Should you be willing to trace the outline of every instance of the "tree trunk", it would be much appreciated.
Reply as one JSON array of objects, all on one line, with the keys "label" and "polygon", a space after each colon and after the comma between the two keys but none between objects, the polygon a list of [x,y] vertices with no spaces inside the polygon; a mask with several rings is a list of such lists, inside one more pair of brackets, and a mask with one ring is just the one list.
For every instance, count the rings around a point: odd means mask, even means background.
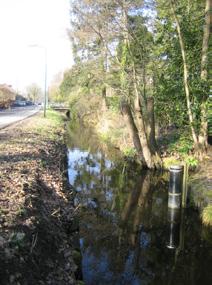
[{"label": "tree trunk", "polygon": [[156,153],[157,151],[157,145],[155,137],[155,125],[154,108],[154,99],[153,97],[149,97],[148,99],[147,97],[147,117],[146,128],[148,140],[150,146],[153,153]]},{"label": "tree trunk", "polygon": [[143,152],[144,158],[146,162],[147,167],[150,169],[158,169],[162,167],[162,161],[160,156],[158,152],[153,152],[149,144],[147,137],[146,129],[144,121],[142,114],[142,110],[140,106],[140,101],[138,97],[135,100],[135,113],[136,121],[139,132],[139,136]]},{"label": "tree trunk", "polygon": [[[136,121],[137,126],[139,134],[139,136],[143,152],[144,158],[146,162],[147,167],[151,169],[157,168],[161,168],[162,164],[162,162],[160,156],[156,151],[157,150],[153,151],[149,143],[148,138],[143,111],[140,103],[141,98],[140,98],[136,80],[135,67],[133,63],[133,81],[135,96],[134,105]],[[145,104],[144,108],[147,109],[147,107]]]},{"label": "tree trunk", "polygon": [[[208,72],[207,68],[208,64],[208,52],[209,44],[211,15],[210,16],[211,10],[211,0],[206,0],[205,17],[205,23],[203,35],[202,51],[201,56],[201,79],[203,82],[207,82]],[[206,151],[208,145],[207,141],[208,135],[208,131],[207,110],[207,99],[209,98],[205,98],[201,105],[201,121],[199,137],[199,144],[202,151]]]},{"label": "tree trunk", "polygon": [[139,137],[137,128],[134,122],[134,121],[130,107],[128,103],[126,102],[122,102],[121,107],[122,112],[128,128],[130,133],[131,138],[133,142],[135,148],[138,154],[139,158],[143,165],[146,165],[142,150],[142,149]]},{"label": "tree trunk", "polygon": [[[138,138],[140,139],[140,144],[142,149],[142,153],[145,161],[146,166],[150,169],[158,168],[161,167],[161,162],[160,157],[159,157],[152,153],[150,148],[148,144],[148,141],[145,128],[145,124],[144,115],[140,106],[140,100],[142,100],[143,105],[144,103],[144,108],[146,108],[146,103],[144,99],[145,98],[140,98],[137,83],[135,64],[132,52],[131,51],[129,39],[128,23],[127,18],[126,7],[126,3],[124,0],[122,3],[122,12],[123,12],[122,16],[123,34],[125,47],[127,47],[128,51],[131,56],[132,64],[132,74],[133,78],[132,78],[135,95],[134,106],[135,112],[136,124],[136,126],[131,112],[131,118],[134,125],[137,131],[136,134],[138,134]],[[132,111],[129,108],[130,112]],[[126,63],[126,59],[125,57],[125,61]]]},{"label": "tree trunk", "polygon": [[187,108],[188,112],[189,122],[190,127],[194,144],[198,144],[198,138],[194,128],[194,121],[192,112],[191,108],[190,93],[188,80],[189,74],[188,67],[187,63],[186,56],[185,46],[183,38],[179,21],[175,11],[175,5],[173,0],[170,1],[171,5],[171,8],[176,24],[177,31],[180,45],[183,63],[184,77],[184,87],[186,96]]},{"label": "tree trunk", "polygon": [[102,112],[106,112],[108,108],[107,106],[106,97],[106,88],[105,84],[102,88]]},{"label": "tree trunk", "polygon": [[145,161],[146,161],[147,167],[151,169],[154,168],[154,164],[152,158],[152,154],[150,149],[148,143],[146,132],[143,115],[142,109],[140,107],[140,103],[138,91],[134,82],[135,97],[136,95],[134,105],[136,122],[138,129],[138,130],[140,141],[142,148]]},{"label": "tree trunk", "polygon": [[101,41],[101,58],[102,76],[102,101],[102,112],[103,112],[107,111],[108,107],[107,106],[107,101],[106,97],[107,93],[107,87],[105,81],[106,83],[106,78],[108,70],[108,59],[107,46],[106,48],[107,43],[104,42],[102,38]]}]

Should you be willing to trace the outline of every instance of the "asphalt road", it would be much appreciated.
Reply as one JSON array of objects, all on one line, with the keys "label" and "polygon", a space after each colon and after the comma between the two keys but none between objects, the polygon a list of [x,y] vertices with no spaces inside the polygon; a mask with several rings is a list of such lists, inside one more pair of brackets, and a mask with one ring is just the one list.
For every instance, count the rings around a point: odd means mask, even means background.
[{"label": "asphalt road", "polygon": [[0,129],[4,128],[12,124],[25,119],[26,118],[35,114],[40,110],[40,107],[38,106],[28,106],[24,107],[17,107],[13,108],[10,110],[0,110]]}]

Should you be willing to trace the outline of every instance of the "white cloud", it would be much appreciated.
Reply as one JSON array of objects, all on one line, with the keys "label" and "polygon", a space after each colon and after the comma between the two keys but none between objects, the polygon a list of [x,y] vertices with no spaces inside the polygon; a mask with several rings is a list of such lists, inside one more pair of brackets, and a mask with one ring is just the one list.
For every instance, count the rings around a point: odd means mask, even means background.
[{"label": "white cloud", "polygon": [[39,48],[29,48],[29,44],[35,44],[46,47],[48,58],[48,81],[50,82],[55,74],[71,66],[72,60],[71,46],[66,33],[67,28],[69,28],[69,0],[0,0],[0,75],[0,83],[6,83],[13,84],[14,88],[22,90],[32,82],[36,82],[42,86],[44,79],[44,50]]}]

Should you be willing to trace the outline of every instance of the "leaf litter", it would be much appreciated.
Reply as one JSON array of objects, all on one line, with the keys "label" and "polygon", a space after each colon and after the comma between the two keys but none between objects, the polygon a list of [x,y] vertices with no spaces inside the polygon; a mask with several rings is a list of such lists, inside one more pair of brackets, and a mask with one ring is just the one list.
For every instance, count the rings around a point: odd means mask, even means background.
[{"label": "leaf litter", "polygon": [[[68,183],[66,175],[66,151],[63,139],[64,133],[63,123],[55,127],[54,122],[49,119],[45,119],[40,115],[28,119],[21,123],[0,131],[0,265],[0,284],[17,284],[25,285],[52,284],[50,285],[76,284],[75,275],[77,268],[72,256],[73,248],[72,249],[73,239],[71,227],[74,219],[73,194]],[[45,131],[39,131],[42,125]]]}]

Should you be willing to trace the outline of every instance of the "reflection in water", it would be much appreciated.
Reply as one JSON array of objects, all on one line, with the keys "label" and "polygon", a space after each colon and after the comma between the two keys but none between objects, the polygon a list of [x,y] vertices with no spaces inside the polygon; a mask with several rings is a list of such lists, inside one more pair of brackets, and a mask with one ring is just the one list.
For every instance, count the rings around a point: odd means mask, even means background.
[{"label": "reflection in water", "polygon": [[70,184],[77,190],[76,202],[82,205],[80,221],[80,244],[82,256],[82,270],[84,282],[89,285],[120,284],[132,285],[143,284],[189,284],[212,284],[210,265],[211,266],[210,239],[203,239],[202,228],[196,212],[189,210],[185,214],[178,210],[167,208],[167,201],[168,183],[164,176],[143,171],[139,173],[131,172],[123,173],[123,168],[110,158],[109,154],[104,154],[98,149],[86,148],[84,138],[82,147],[80,141],[69,148],[69,176]]},{"label": "reflection in water", "polygon": [[177,248],[179,245],[180,227],[180,215],[181,211],[180,209],[176,209],[168,208],[168,216],[169,234],[169,241],[167,245],[168,248],[173,249]]}]

